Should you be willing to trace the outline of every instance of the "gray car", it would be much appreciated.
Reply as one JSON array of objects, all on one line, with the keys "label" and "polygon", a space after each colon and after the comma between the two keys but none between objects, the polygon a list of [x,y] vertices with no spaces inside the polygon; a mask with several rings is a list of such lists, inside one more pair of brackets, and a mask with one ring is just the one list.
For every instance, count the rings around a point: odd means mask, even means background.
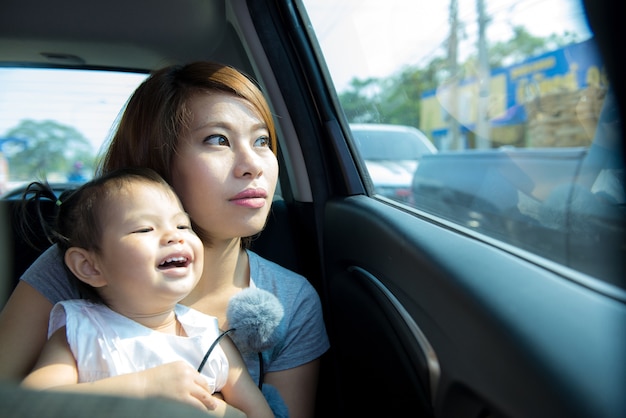
[{"label": "gray car", "polygon": [[386,124],[349,124],[357,147],[365,163],[376,193],[397,201],[406,202],[410,200],[412,179],[420,159],[425,155],[430,155],[436,153],[437,149],[424,133],[417,129],[409,126]]}]

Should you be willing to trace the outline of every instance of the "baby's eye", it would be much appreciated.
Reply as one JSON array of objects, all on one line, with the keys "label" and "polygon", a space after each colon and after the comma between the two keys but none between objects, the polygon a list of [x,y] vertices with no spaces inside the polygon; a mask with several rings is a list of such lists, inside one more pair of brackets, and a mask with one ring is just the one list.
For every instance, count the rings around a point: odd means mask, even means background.
[{"label": "baby's eye", "polygon": [[263,136],[258,138],[257,138],[254,144],[254,146],[259,147],[269,147],[270,145],[270,140],[268,136]]},{"label": "baby's eye", "polygon": [[151,227],[142,227],[144,228],[139,228],[133,231],[133,233],[147,233],[152,231],[154,229]]},{"label": "baby's eye", "polygon": [[181,224],[183,225],[179,225],[177,228],[182,230],[186,230],[191,229],[191,226],[186,224]]},{"label": "baby's eye", "polygon": [[230,145],[228,140],[225,136],[221,135],[210,135],[204,139],[204,143],[210,144],[211,145],[228,146]]}]

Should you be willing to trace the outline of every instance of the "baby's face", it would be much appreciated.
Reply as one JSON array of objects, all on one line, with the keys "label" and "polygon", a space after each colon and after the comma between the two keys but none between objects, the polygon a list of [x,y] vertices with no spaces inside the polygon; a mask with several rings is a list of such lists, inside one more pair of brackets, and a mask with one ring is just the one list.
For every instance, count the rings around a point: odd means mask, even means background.
[{"label": "baby's face", "polygon": [[100,289],[107,304],[120,313],[130,313],[134,315],[149,314],[165,309],[169,309],[191,292],[201,276],[203,267],[203,245],[191,228],[190,220],[176,196],[169,190],[157,184],[141,182],[133,182],[115,191],[103,213],[104,228],[101,253],[98,257],[99,265],[106,280],[106,285]]}]

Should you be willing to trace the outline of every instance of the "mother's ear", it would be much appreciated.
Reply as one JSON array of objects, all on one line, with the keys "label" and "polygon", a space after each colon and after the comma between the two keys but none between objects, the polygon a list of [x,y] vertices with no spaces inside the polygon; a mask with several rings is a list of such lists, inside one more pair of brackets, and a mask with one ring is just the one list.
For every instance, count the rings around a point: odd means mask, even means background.
[{"label": "mother's ear", "polygon": [[96,260],[92,252],[78,247],[71,247],[66,251],[64,259],[66,264],[72,273],[81,281],[93,287],[101,287],[107,284],[106,280],[97,265]]}]

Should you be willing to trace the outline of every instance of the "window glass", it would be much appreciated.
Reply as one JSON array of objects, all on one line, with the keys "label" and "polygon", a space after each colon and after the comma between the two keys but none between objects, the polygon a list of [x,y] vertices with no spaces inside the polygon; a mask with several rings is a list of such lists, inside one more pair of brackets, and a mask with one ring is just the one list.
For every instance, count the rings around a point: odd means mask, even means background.
[{"label": "window glass", "polygon": [[623,282],[625,190],[621,143],[611,92],[611,85],[598,52],[580,0],[450,0],[443,2],[352,0],[302,0],[351,129],[354,143],[369,173],[376,194],[421,211],[575,269],[583,273],[617,284]]},{"label": "window glass", "polygon": [[102,145],[108,138],[115,120],[133,91],[145,79],[146,74],[104,71],[10,67],[2,67],[0,71],[0,151],[0,194],[19,199],[22,186],[34,180],[48,180],[51,184],[60,183],[82,182],[92,177],[95,161]]}]

